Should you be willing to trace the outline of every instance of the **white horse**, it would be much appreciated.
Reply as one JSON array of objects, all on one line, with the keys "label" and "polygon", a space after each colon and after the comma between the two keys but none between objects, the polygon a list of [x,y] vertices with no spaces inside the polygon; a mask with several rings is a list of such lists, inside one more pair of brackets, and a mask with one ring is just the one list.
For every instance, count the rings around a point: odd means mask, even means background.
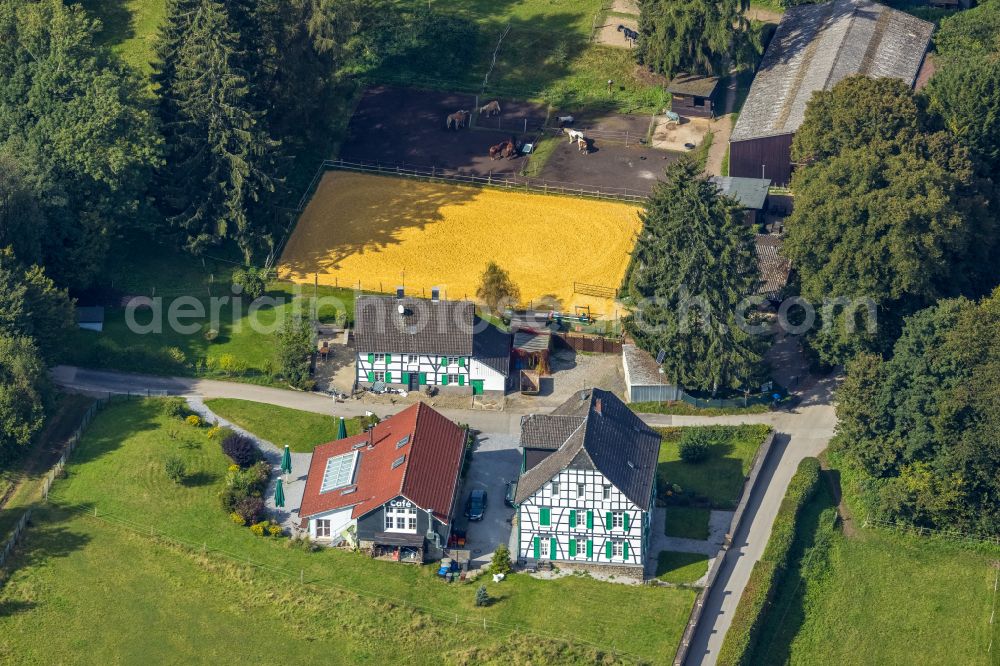
[{"label": "white horse", "polygon": [[570,144],[581,139],[585,139],[583,132],[566,127],[563,129],[564,133],[568,135]]},{"label": "white horse", "polygon": [[501,115],[501,108],[499,103],[496,99],[478,108],[480,116],[486,113],[488,117],[492,117],[494,115]]}]

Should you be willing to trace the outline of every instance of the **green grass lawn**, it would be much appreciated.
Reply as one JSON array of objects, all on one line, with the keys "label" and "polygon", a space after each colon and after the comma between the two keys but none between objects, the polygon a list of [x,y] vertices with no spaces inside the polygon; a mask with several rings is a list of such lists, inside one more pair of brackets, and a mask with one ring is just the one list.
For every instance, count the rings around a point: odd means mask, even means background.
[{"label": "green grass lawn", "polygon": [[[865,528],[848,538],[834,524],[835,506],[825,485],[800,515],[803,528],[793,547],[791,567],[776,592],[751,664],[830,664],[834,663],[994,665],[1000,663],[1000,622],[989,628],[1000,549],[973,548],[946,541]],[[986,651],[992,637],[994,650],[992,659]]]},{"label": "green grass lawn", "polygon": [[0,472],[0,543],[20,518],[26,508],[34,504],[42,495],[41,481],[48,470],[59,458],[64,444],[79,426],[85,414],[94,401],[91,397],[69,394],[58,394],[55,404],[47,418],[45,426],[32,445],[23,451],[19,457],[6,464]]},{"label": "green grass lawn", "polygon": [[702,540],[707,540],[709,536],[709,522],[711,511],[705,508],[676,506],[670,506],[665,511],[665,524],[664,528],[666,536]]},{"label": "green grass lawn", "polygon": [[[121,649],[123,654],[170,655],[170,661],[216,655],[257,662],[279,655],[300,661],[336,650],[346,661],[438,663],[455,649],[463,651],[444,662],[591,662],[595,656],[575,653],[511,657],[508,636],[503,630],[478,631],[454,624],[454,614],[503,623],[524,632],[559,637],[609,653],[613,648],[649,662],[668,663],[675,651],[694,598],[693,591],[616,585],[576,575],[549,582],[516,574],[499,584],[485,583],[496,602],[483,610],[474,607],[476,584],[443,584],[434,574],[434,566],[406,566],[328,548],[312,554],[259,536],[231,523],[217,503],[227,460],[205,431],[163,415],[158,400],[136,401],[111,404],[92,424],[76,452],[66,478],[55,486],[50,509],[38,515],[14,574],[0,592],[0,649],[25,661],[69,661],[83,653],[93,660]],[[291,580],[272,570],[254,572],[243,565],[219,572],[216,557],[196,555],[202,547],[234,554],[240,559],[291,572]],[[96,506],[99,514],[132,521],[138,535],[67,510]],[[167,480],[163,461],[177,455],[186,463],[188,478],[182,485]],[[163,546],[154,538],[142,535],[148,529],[196,546],[194,555]],[[296,582],[299,574],[325,592],[302,591]]]},{"label": "green grass lawn", "polygon": [[101,21],[102,28],[98,36],[98,42],[107,45],[127,63],[141,73],[148,75],[152,72],[151,64],[155,57],[155,45],[159,28],[166,15],[166,0],[81,0],[84,9],[93,16]]},{"label": "green grass lawn", "polygon": [[710,503],[713,508],[732,509],[736,504],[756,452],[767,436],[769,429],[767,425],[746,425],[742,426],[711,426],[725,431],[725,442],[711,446],[708,459],[698,463],[688,463],[680,460],[678,445],[683,430],[679,428],[658,428],[663,436],[657,472],[658,496],[670,498],[673,494],[671,488],[675,485],[681,488],[681,496]]},{"label": "green grass lawn", "polygon": [[657,561],[656,576],[659,580],[680,585],[694,583],[706,574],[708,569],[708,558],[704,554],[669,551],[660,551]]},{"label": "green grass lawn", "polygon": [[[286,445],[294,452],[311,452],[316,446],[337,439],[338,419],[329,416],[281,407],[268,404],[236,399],[212,399],[206,401],[206,405],[218,415],[248,431],[280,447]],[[345,418],[348,435],[355,435],[362,431],[361,419],[357,417]]]}]

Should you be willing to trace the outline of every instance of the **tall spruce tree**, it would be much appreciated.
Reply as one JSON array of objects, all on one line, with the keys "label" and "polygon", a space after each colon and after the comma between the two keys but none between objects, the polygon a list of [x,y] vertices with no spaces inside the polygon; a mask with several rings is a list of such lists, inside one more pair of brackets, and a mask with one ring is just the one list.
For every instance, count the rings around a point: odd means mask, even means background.
[{"label": "tall spruce tree", "polygon": [[172,54],[164,52],[158,75],[166,100],[162,108],[168,154],[163,201],[172,222],[184,233],[186,247],[195,254],[225,239],[234,239],[249,264],[255,249],[271,244],[268,217],[263,198],[274,191],[278,142],[270,138],[267,115],[252,92],[245,65],[248,58],[225,5],[214,0],[200,0],[189,19],[186,13],[171,16],[187,23]]},{"label": "tall spruce tree", "polygon": [[744,14],[749,6],[749,0],[644,0],[640,4],[639,31],[640,35],[635,53],[638,61],[667,76],[682,72],[711,75],[723,74],[726,62],[737,65],[749,63],[753,51],[761,45]]},{"label": "tall spruce tree", "polygon": [[721,195],[716,185],[708,182],[692,159],[684,158],[667,168],[666,181],[656,185],[641,214],[643,229],[637,242],[626,289],[637,309],[625,321],[626,328],[640,347],[656,355],[661,348],[666,353],[663,367],[667,380],[692,389],[746,388],[763,376],[764,337],[750,333],[741,319],[751,316],[744,300],[753,294],[760,280],[755,258],[753,231],[742,223],[742,211],[737,201]]}]

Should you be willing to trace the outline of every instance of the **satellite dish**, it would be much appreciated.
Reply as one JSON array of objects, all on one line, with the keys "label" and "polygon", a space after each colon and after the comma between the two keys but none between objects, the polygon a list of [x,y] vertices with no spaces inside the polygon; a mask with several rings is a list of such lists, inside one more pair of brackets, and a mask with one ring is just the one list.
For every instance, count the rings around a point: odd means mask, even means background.
[{"label": "satellite dish", "polygon": [[400,303],[397,307],[397,312],[401,315],[405,314],[405,307],[401,304]]}]

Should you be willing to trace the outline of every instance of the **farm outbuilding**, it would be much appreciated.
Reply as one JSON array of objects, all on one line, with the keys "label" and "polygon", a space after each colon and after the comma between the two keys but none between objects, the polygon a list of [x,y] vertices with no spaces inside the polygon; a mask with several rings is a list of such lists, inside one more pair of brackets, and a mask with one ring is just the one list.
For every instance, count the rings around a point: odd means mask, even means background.
[{"label": "farm outbuilding", "polygon": [[776,185],[787,185],[792,174],[791,147],[794,134],[804,121],[806,106],[814,92],[831,88],[844,78],[860,74],[875,78],[897,78],[913,86],[922,68],[933,30],[933,24],[869,0],[833,0],[827,3],[792,7],[786,12],[767,49],[730,138],[730,175],[739,177],[768,178]]},{"label": "farm outbuilding", "polygon": [[627,401],[631,403],[640,402],[660,402],[680,400],[683,392],[680,387],[670,383],[660,369],[654,358],[647,352],[632,344],[624,344],[622,348],[623,352],[623,366]]},{"label": "farm outbuilding", "polygon": [[75,315],[77,326],[82,329],[98,332],[102,332],[105,319],[105,308],[102,306],[77,306],[75,309]]},{"label": "farm outbuilding", "polygon": [[705,76],[690,74],[679,74],[667,85],[667,90],[671,95],[672,105],[671,110],[683,116],[715,117],[715,97],[719,81],[718,77]]},{"label": "farm outbuilding", "polygon": [[761,223],[763,214],[767,209],[769,189],[771,181],[767,179],[713,176],[709,180],[718,186],[721,193],[737,200],[743,208],[745,213],[744,222],[750,225]]}]

